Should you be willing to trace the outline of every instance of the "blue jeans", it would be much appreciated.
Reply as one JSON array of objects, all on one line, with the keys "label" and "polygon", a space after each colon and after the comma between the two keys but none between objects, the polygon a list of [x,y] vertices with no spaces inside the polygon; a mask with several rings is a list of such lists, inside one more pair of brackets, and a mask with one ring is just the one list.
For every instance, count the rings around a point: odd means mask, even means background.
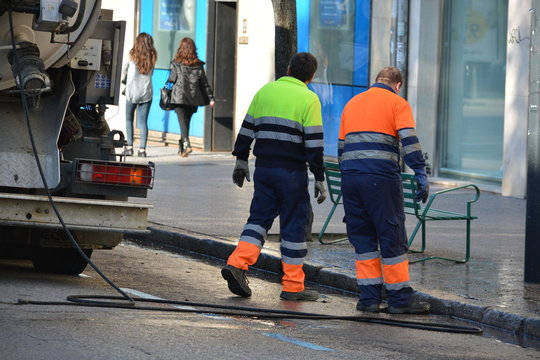
[{"label": "blue jeans", "polygon": [[137,115],[138,123],[140,130],[140,148],[145,150],[147,141],[148,134],[148,130],[147,123],[149,110],[151,105],[152,101],[147,102],[138,104],[137,103],[133,103],[126,99],[126,124],[127,146],[133,146],[133,131],[134,117],[135,111],[138,107]]}]

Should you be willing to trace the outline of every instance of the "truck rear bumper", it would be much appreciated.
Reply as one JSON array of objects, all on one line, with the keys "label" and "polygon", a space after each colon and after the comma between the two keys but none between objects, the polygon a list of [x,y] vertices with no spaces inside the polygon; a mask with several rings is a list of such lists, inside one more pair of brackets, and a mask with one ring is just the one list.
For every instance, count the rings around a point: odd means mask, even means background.
[{"label": "truck rear bumper", "polygon": [[[100,200],[79,198],[53,197],[56,206],[69,230],[111,232],[129,232],[144,233],[148,232],[147,226],[148,210],[153,206],[148,204],[129,203],[124,201]],[[47,228],[58,228],[62,227],[53,209],[46,196],[21,194],[0,193],[0,226],[17,226]]]}]

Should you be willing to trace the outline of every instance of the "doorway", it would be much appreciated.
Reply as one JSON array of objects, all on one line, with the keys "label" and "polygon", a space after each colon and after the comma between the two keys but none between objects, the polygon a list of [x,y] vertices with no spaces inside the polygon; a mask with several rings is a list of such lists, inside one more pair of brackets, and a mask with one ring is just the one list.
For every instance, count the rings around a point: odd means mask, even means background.
[{"label": "doorway", "polygon": [[213,111],[207,111],[205,121],[205,136],[204,143],[205,151],[220,152],[232,150],[233,142],[234,89],[236,76],[235,69],[236,41],[237,9],[237,1],[227,1],[213,0],[209,2],[208,19],[208,61],[207,68],[209,81],[214,92],[215,104]]}]

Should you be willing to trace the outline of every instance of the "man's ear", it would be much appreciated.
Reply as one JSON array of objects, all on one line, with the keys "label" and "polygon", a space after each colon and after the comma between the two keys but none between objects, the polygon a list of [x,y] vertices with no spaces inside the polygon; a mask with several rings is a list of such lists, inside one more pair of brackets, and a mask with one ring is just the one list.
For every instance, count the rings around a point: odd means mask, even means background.
[{"label": "man's ear", "polygon": [[396,83],[395,88],[396,91],[399,92],[402,86],[402,84],[403,83],[400,82]]}]

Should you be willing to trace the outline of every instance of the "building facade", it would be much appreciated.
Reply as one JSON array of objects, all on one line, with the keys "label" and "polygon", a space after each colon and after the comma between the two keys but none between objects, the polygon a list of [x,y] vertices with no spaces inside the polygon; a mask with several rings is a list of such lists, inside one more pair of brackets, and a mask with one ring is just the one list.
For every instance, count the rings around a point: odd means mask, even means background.
[{"label": "building facade", "polygon": [[[505,196],[526,197],[528,111],[529,93],[529,57],[531,13],[532,2],[525,0],[463,0],[441,1],[411,0],[409,4],[409,17],[407,97],[415,112],[420,140],[431,164],[433,177],[445,179],[462,179],[475,182],[500,192]],[[383,4],[377,1],[380,8],[373,12],[384,13]]]},{"label": "building facade", "polygon": [[[537,0],[296,0],[298,27],[298,50],[313,52],[319,60],[320,66],[311,87],[319,96],[323,105],[326,156],[335,156],[341,109],[350,98],[368,88],[381,68],[390,65],[399,67],[407,75],[403,94],[411,104],[417,123],[417,131],[429,165],[432,179],[445,182],[469,181],[504,195],[523,198],[526,194],[531,21]],[[182,36],[189,36],[195,39],[201,59],[207,62],[206,69],[216,93],[216,108],[200,108],[194,117],[191,130],[192,142],[209,151],[230,151],[252,96],[263,84],[274,79],[274,33],[272,0],[135,0],[133,6],[133,35],[142,30],[153,34],[159,53],[158,65],[154,77],[155,97],[149,120],[150,140],[175,143],[180,130],[174,112],[163,112],[158,106],[158,95],[168,73],[168,64]],[[104,4],[118,7],[118,2],[104,0]],[[129,34],[125,44],[131,44]]]}]

